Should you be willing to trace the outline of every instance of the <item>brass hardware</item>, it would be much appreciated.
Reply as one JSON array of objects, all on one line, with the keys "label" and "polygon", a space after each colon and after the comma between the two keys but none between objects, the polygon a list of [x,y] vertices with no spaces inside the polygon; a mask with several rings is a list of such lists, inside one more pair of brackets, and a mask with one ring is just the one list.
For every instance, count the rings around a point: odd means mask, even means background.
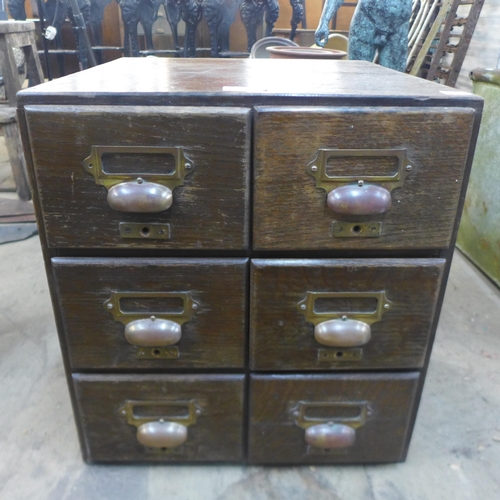
[{"label": "brass hardware", "polygon": [[[391,206],[392,202],[390,192],[394,189],[402,187],[404,181],[413,169],[413,165],[408,161],[406,149],[319,149],[316,158],[307,165],[307,173],[315,179],[317,188],[325,190],[327,194],[327,206],[335,213],[351,215],[372,215],[386,213]],[[327,174],[327,163],[330,158],[351,157],[387,157],[389,156],[396,157],[398,161],[398,167],[396,173],[392,175],[342,175],[332,176]]]},{"label": "brass hardware", "polygon": [[[339,318],[346,316],[350,319],[354,319],[362,321],[368,324],[372,324],[381,320],[384,312],[390,308],[392,304],[386,297],[385,291],[379,291],[377,292],[306,292],[306,298],[298,303],[297,308],[300,312],[304,314],[306,321],[315,325],[327,320]],[[348,313],[339,311],[317,312],[314,309],[314,304],[316,300],[322,298],[375,298],[377,301],[377,309],[373,312],[356,312]],[[301,307],[305,304],[305,308]]]},{"label": "brass hardware", "polygon": [[[401,187],[405,179],[413,169],[411,167],[408,171],[407,166],[413,166],[407,157],[407,151],[404,149],[319,149],[316,158],[307,165],[307,173],[316,179],[316,187],[323,189],[328,193],[341,186],[353,183],[357,185],[361,179],[364,183],[383,183],[384,187],[389,191]],[[327,163],[330,158],[341,157],[387,157],[394,156],[398,158],[398,166],[397,171],[394,175],[378,176],[370,175],[358,176],[329,176],[326,171]],[[314,165],[318,169],[312,169]]]},{"label": "brass hardware", "polygon": [[[366,423],[368,411],[368,404],[365,402],[317,402],[311,403],[302,401],[292,408],[292,413],[294,417],[295,424],[305,430],[304,438],[307,445],[313,448],[330,449],[343,449],[352,446],[355,441],[355,430]],[[320,417],[313,417],[306,415],[309,410],[320,410],[324,416]],[[351,416],[345,416],[346,411],[349,414],[355,413]]]},{"label": "brass hardware", "polygon": [[[120,322],[125,326],[124,334],[127,341],[132,344],[141,347],[154,348],[156,349],[139,349],[136,354],[139,359],[153,359],[157,358],[174,359],[179,358],[179,353],[171,350],[160,348],[177,343],[180,339],[182,334],[181,325],[186,322],[190,321],[199,307],[198,303],[194,302],[189,292],[119,292],[113,291],[110,298],[104,302],[103,307],[112,314],[115,321]],[[154,314],[142,312],[125,312],[121,309],[120,299],[134,299],[163,298],[177,298],[182,300],[182,310],[175,312],[154,312]]]},{"label": "brass hardware", "polygon": [[145,224],[137,223],[128,223],[122,222],[118,224],[121,238],[144,239],[170,239],[170,224],[153,224],[149,223]]},{"label": "brass hardware", "polygon": [[126,298],[180,298],[183,302],[183,307],[181,312],[170,312],[166,313],[158,312],[154,312],[154,318],[159,319],[171,320],[181,325],[186,322],[191,320],[192,317],[198,309],[199,305],[191,297],[189,292],[120,292],[112,291],[110,299],[105,301],[103,307],[112,314],[115,320],[126,325],[131,322],[140,319],[151,317],[151,315],[143,312],[125,312],[121,310],[120,304],[120,300]]},{"label": "brass hardware", "polygon": [[[126,418],[128,424],[137,427],[137,441],[145,447],[167,449],[179,447],[185,443],[188,437],[187,427],[194,424],[198,415],[201,413],[194,400],[186,401],[137,401],[127,400],[120,411]],[[147,408],[170,407],[175,410],[182,408],[188,409],[186,415],[168,415],[161,419],[156,415],[137,415],[133,412],[135,407]]]},{"label": "brass hardware", "polygon": [[[125,146],[99,146],[93,145],[91,148],[91,154],[83,162],[83,169],[93,175],[96,185],[102,185],[108,189],[123,182],[128,182],[135,181],[140,178],[147,182],[152,182],[163,185],[172,190],[176,187],[183,185],[185,176],[192,172],[194,168],[192,161],[188,160],[185,155],[182,147],[159,147]],[[106,154],[151,154],[158,155],[162,154],[174,156],[176,167],[172,173],[158,174],[148,174],[143,172],[139,172],[131,174],[111,174],[105,173],[102,169],[102,156]]]},{"label": "brass hardware", "polygon": [[168,347],[157,347],[151,348],[139,347],[136,352],[137,358],[142,359],[179,359],[179,351],[178,347],[174,346],[170,346]]},{"label": "brass hardware", "polygon": [[196,404],[196,400],[181,401],[147,400],[143,401],[137,400],[127,400],[120,410],[125,417],[128,424],[138,427],[145,423],[162,420],[162,418],[157,416],[137,415],[133,412],[135,407],[149,407],[153,408],[164,407],[171,407],[176,414],[178,409],[186,408],[187,414],[182,416],[168,415],[164,415],[163,420],[180,424],[188,427],[196,422],[197,415],[199,415],[201,410]]},{"label": "brass hardware", "polygon": [[[311,323],[315,326],[314,335],[317,342],[323,345],[339,347],[356,347],[364,345],[369,342],[371,335],[370,325],[381,320],[384,312],[391,308],[392,304],[385,296],[385,291],[377,292],[306,292],[306,298],[297,304],[297,308],[305,317],[306,322]],[[324,298],[376,298],[377,306],[374,312],[344,312],[338,311],[316,312],[314,308],[315,300]]]},{"label": "brass hardware", "polygon": [[[355,429],[363,426],[366,422],[368,414],[368,404],[366,401],[358,402],[309,402],[299,401],[297,405],[293,405],[292,411],[296,425],[304,429],[318,424],[332,422],[347,425]],[[328,413],[328,416],[318,417],[307,416],[308,410],[317,410],[319,409]],[[342,416],[341,414],[346,412],[353,412],[353,409],[357,415],[349,416]]]},{"label": "brass hardware", "polygon": [[373,238],[380,237],[381,233],[381,222],[375,222],[368,223],[362,222],[354,222],[334,221],[332,224],[332,228],[331,233],[332,237],[339,237],[346,238],[350,237],[365,238]]},{"label": "brass hardware", "polygon": [[[91,145],[91,155],[83,161],[83,169],[93,176],[96,184],[104,186],[108,191],[107,201],[112,209],[124,212],[145,213],[154,213],[164,211],[172,205],[172,192],[174,188],[183,185],[185,177],[194,170],[194,165],[184,154],[183,147],[152,147],[130,146],[101,146]],[[169,155],[174,157],[175,163],[175,171],[168,173],[156,174],[150,174],[142,172],[132,173],[107,173],[103,170],[102,157],[106,154],[116,154]]]},{"label": "brass hardware", "polygon": [[318,349],[317,362],[338,362],[359,361],[362,357],[362,349],[351,349],[347,350],[329,349],[322,349]]}]

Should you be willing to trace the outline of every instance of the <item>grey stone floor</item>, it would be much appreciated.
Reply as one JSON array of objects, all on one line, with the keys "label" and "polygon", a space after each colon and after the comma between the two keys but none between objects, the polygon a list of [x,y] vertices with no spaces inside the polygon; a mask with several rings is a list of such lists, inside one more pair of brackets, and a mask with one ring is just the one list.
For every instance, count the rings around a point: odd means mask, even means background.
[{"label": "grey stone floor", "polygon": [[324,500],[328,499],[421,500],[500,499],[500,304],[500,292],[457,252],[455,257],[428,376],[407,461],[396,465],[368,466],[270,468],[229,466],[87,466],[81,460],[54,325],[44,272],[38,238],[34,236],[28,240],[0,245],[0,496],[4,500],[30,499],[84,500],[105,499],[135,500],[164,499],[201,499],[208,500],[251,499]]}]

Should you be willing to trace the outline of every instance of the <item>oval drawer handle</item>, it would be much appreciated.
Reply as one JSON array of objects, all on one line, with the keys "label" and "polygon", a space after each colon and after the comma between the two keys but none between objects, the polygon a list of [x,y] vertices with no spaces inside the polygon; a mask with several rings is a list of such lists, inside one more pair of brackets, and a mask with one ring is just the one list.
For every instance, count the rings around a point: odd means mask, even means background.
[{"label": "oval drawer handle", "polygon": [[[325,190],[327,194],[327,205],[329,209],[338,214],[351,215],[374,215],[386,213],[392,206],[391,190],[402,187],[406,177],[411,173],[414,168],[412,162],[408,159],[406,149],[326,149],[320,148],[317,152],[315,159],[307,165],[307,173],[315,179],[317,188]],[[342,161],[346,160],[362,165],[365,160],[379,160],[383,163],[385,157],[397,162],[397,172],[386,175],[357,175],[336,173],[336,161]],[[333,174],[327,171],[327,165],[333,164]]]},{"label": "oval drawer handle", "polygon": [[315,448],[330,449],[338,449],[350,447],[355,443],[355,429],[347,425],[336,423],[325,423],[311,426],[305,430],[305,440],[307,444]]},{"label": "oval drawer handle", "polygon": [[141,425],[137,428],[137,439],[139,443],[147,447],[162,448],[175,448],[185,443],[188,436],[187,427],[178,423],[160,420],[160,421],[147,422]]},{"label": "oval drawer handle", "polygon": [[327,197],[327,205],[329,209],[338,214],[353,215],[373,215],[385,213],[390,209],[392,202],[390,191],[380,186],[364,184],[355,184],[353,185],[347,185],[338,187],[330,192]]},{"label": "oval drawer handle", "polygon": [[335,319],[322,322],[315,326],[314,335],[317,342],[323,345],[338,347],[353,347],[362,346],[369,342],[371,338],[371,329],[370,325],[362,321],[350,319],[343,317],[340,319]]},{"label": "oval drawer handle", "polygon": [[156,213],[167,210],[172,204],[173,199],[172,192],[168,187],[152,182],[147,182],[139,178],[133,182],[124,182],[111,187],[108,192],[107,199],[108,205],[114,210],[122,212],[143,213]]},{"label": "oval drawer handle", "polygon": [[[194,171],[194,163],[186,157],[182,147],[115,146],[92,145],[90,156],[85,158],[82,165],[85,171],[93,176],[96,184],[103,186],[108,190],[107,201],[111,209],[122,212],[141,213],[157,213],[166,210],[172,205],[173,197],[172,192],[175,188],[184,184],[185,177]],[[124,173],[109,173],[103,166],[104,159],[108,156],[117,158],[123,156],[130,158],[139,157],[143,159],[137,165],[146,165],[151,155],[163,157],[176,165],[173,171],[161,173],[148,173],[139,167],[140,174]]]},{"label": "oval drawer handle", "polygon": [[182,333],[181,325],[171,320],[157,318],[153,317],[132,321],[125,326],[125,338],[131,344],[144,347],[158,347],[176,344],[180,340]]}]

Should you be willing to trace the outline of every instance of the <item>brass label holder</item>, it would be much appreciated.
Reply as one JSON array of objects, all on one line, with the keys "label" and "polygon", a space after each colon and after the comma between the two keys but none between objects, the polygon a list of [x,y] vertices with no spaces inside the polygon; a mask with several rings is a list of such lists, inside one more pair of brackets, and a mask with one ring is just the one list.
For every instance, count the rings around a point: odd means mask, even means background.
[{"label": "brass label holder", "polygon": [[[109,299],[104,302],[103,307],[113,315],[114,320],[121,323],[125,326],[132,321],[149,317],[153,315],[158,319],[164,319],[174,321],[180,325],[191,320],[193,316],[199,308],[199,304],[192,299],[189,292],[122,292],[112,291]],[[120,300],[125,298],[133,298],[137,299],[152,298],[180,298],[183,303],[182,311],[165,313],[157,312],[150,314],[143,312],[123,312],[120,306]]]},{"label": "brass label holder", "polygon": [[[384,312],[390,309],[393,303],[387,299],[385,291],[369,292],[310,292],[308,291],[305,298],[297,304],[297,310],[302,313],[305,317],[306,322],[311,323],[315,326],[325,321],[333,319],[342,319],[345,317],[363,322],[370,325],[381,320]],[[315,312],[314,307],[315,301],[321,298],[375,298],[377,301],[377,306],[375,312],[337,312],[333,311],[323,312]]]},{"label": "brass label holder", "polygon": [[[406,149],[318,149],[315,159],[307,165],[307,173],[315,179],[316,183],[316,187],[324,190],[328,193],[337,188],[344,185],[356,183],[382,183],[384,188],[391,192],[394,189],[402,187],[405,178],[410,174],[413,169],[413,165],[408,159]],[[392,175],[370,175],[360,176],[344,175],[332,176],[327,174],[327,163],[330,158],[351,157],[387,157],[393,156],[398,158],[398,165],[397,172]]]},{"label": "brass label holder", "polygon": [[[138,427],[146,423],[162,420],[166,420],[188,427],[196,423],[197,416],[201,415],[201,408],[198,407],[195,400],[181,401],[174,401],[148,400],[144,401],[136,400],[127,400],[123,406],[119,410],[122,415],[126,417],[127,424]],[[139,416],[134,413],[134,408],[139,406],[142,407],[155,407],[162,406],[176,408],[187,408],[187,415],[183,416],[171,416],[165,415],[163,418],[156,416]]]},{"label": "brass label holder", "polygon": [[[184,178],[194,170],[194,163],[186,157],[182,147],[158,147],[136,146],[111,146],[91,145],[91,155],[85,159],[82,164],[84,170],[89,173],[94,177],[96,185],[101,185],[109,189],[118,184],[135,181],[139,178],[144,181],[151,182],[165,186],[172,190],[176,187],[184,185]],[[120,173],[107,173],[103,170],[102,157],[106,154],[150,154],[159,155],[161,154],[173,156],[175,161],[175,169],[172,173],[156,174],[151,174],[140,172],[128,174]]]},{"label": "brass label holder", "polygon": [[[368,404],[366,401],[358,402],[308,402],[300,401],[292,407],[292,414],[296,425],[304,429],[323,423],[338,423],[349,426],[355,429],[364,425],[369,415]],[[331,410],[331,416],[325,417],[308,417],[307,412],[312,409],[316,409]],[[359,415],[351,417],[335,416],[336,412],[341,412],[347,410],[359,410]]]}]

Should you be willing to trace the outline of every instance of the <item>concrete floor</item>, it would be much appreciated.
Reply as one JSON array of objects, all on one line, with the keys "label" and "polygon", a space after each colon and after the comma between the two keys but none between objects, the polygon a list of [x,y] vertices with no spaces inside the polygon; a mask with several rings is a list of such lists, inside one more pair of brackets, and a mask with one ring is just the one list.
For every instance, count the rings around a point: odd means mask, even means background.
[{"label": "concrete floor", "polygon": [[28,240],[0,245],[0,430],[0,499],[112,500],[187,499],[219,500],[248,499],[324,500],[329,499],[418,500],[442,500],[500,499],[500,292],[457,252],[455,256],[429,372],[407,461],[402,464],[377,466],[309,467],[274,468],[225,466],[86,466],[81,459],[55,329],[42,261],[38,236]]}]

